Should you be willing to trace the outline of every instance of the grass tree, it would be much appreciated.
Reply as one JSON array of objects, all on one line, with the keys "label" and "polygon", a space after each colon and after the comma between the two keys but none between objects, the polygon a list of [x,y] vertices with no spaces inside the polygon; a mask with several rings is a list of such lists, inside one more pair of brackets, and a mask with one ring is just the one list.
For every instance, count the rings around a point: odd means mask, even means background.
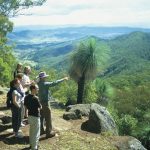
[{"label": "grass tree", "polygon": [[77,49],[73,55],[71,59],[72,62],[71,65],[69,72],[70,75],[72,79],[73,79],[77,82],[78,86],[77,101],[78,105],[79,103],[83,103],[83,98],[84,88],[86,81],[93,79],[96,77],[97,63],[95,54],[96,46],[96,40],[92,38],[87,41],[85,41],[81,42],[77,48]]}]

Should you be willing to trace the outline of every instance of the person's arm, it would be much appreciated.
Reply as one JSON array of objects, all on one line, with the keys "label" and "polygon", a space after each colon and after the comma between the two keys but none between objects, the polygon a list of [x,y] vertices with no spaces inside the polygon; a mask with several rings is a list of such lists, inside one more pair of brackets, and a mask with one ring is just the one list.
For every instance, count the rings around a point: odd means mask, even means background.
[{"label": "person's arm", "polygon": [[55,86],[56,85],[64,81],[69,79],[69,77],[64,77],[64,78],[57,80],[53,82],[45,82],[44,84],[49,87]]},{"label": "person's arm", "polygon": [[42,108],[42,106],[38,98],[36,100],[37,103],[36,104],[38,108],[39,114],[40,112],[40,111]]},{"label": "person's arm", "polygon": [[26,109],[25,114],[24,116],[27,118],[28,118],[28,110],[26,106],[24,104],[25,108],[25,111]]},{"label": "person's arm", "polygon": [[39,109],[42,109],[42,106],[40,102],[39,101],[38,99],[38,105]]},{"label": "person's arm", "polygon": [[17,102],[17,93],[15,91],[12,93],[13,103],[16,107],[20,108],[20,107]]}]

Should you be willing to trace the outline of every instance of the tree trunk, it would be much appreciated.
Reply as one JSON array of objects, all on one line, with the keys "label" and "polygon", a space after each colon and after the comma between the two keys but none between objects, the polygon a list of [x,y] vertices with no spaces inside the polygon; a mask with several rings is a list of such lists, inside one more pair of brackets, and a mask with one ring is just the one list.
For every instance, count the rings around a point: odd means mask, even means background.
[{"label": "tree trunk", "polygon": [[77,100],[77,104],[82,104],[83,102],[83,97],[84,89],[85,79],[85,75],[84,75],[79,79],[78,83],[78,87]]}]

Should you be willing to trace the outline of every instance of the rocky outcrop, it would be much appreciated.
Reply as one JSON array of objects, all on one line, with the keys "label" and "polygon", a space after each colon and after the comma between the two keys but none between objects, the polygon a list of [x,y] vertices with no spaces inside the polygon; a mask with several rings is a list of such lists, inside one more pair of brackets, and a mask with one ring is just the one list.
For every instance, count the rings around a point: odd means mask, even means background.
[{"label": "rocky outcrop", "polygon": [[63,119],[68,120],[72,120],[81,119],[81,117],[80,113],[74,112],[67,112],[63,114]]},{"label": "rocky outcrop", "polygon": [[99,105],[95,103],[91,104],[91,106],[89,116],[89,120],[82,124],[81,128],[84,130],[90,131],[96,133],[106,132],[110,132],[115,135],[119,135],[118,134],[117,130],[116,125],[112,117],[108,111],[107,112],[106,108]]},{"label": "rocky outcrop", "polygon": [[63,118],[66,120],[70,120],[70,119],[74,120],[77,119],[81,119],[83,115],[84,116],[89,116],[89,120],[82,124],[81,128],[84,130],[90,131],[96,133],[106,132],[110,132],[114,134],[115,135],[117,135],[117,129],[114,121],[110,114],[106,109],[106,108],[99,105],[95,103],[91,104],[83,104],[71,105],[66,108],[66,111],[69,111],[63,114]]},{"label": "rocky outcrop", "polygon": [[112,137],[112,138],[110,142],[115,146],[119,149],[117,150],[148,150],[145,148],[144,147],[141,143],[140,141],[133,137],[129,136],[116,136]]},{"label": "rocky outcrop", "polygon": [[71,105],[66,108],[66,111],[69,111],[67,112],[65,112],[63,116],[64,119],[69,120],[81,119],[83,115],[84,116],[89,116],[90,110],[91,105],[89,104],[78,104],[76,105]]},{"label": "rocky outcrop", "polygon": [[50,104],[52,108],[57,109],[65,109],[66,108],[64,104],[56,100],[52,100],[54,101],[50,101]]}]

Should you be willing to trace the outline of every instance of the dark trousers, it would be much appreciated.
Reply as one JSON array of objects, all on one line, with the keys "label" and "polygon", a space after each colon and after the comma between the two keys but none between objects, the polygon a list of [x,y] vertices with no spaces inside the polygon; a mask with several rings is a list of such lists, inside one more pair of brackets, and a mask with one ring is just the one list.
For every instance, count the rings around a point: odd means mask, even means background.
[{"label": "dark trousers", "polygon": [[52,127],[51,112],[50,105],[45,103],[42,103],[41,115],[40,119],[41,123],[41,132],[45,131],[44,130],[44,119],[46,123],[46,136],[49,136],[51,131],[52,131]]},{"label": "dark trousers", "polygon": [[21,124],[21,108],[17,108],[17,107],[13,105],[11,109],[12,111],[12,127],[14,132],[18,132]]}]

